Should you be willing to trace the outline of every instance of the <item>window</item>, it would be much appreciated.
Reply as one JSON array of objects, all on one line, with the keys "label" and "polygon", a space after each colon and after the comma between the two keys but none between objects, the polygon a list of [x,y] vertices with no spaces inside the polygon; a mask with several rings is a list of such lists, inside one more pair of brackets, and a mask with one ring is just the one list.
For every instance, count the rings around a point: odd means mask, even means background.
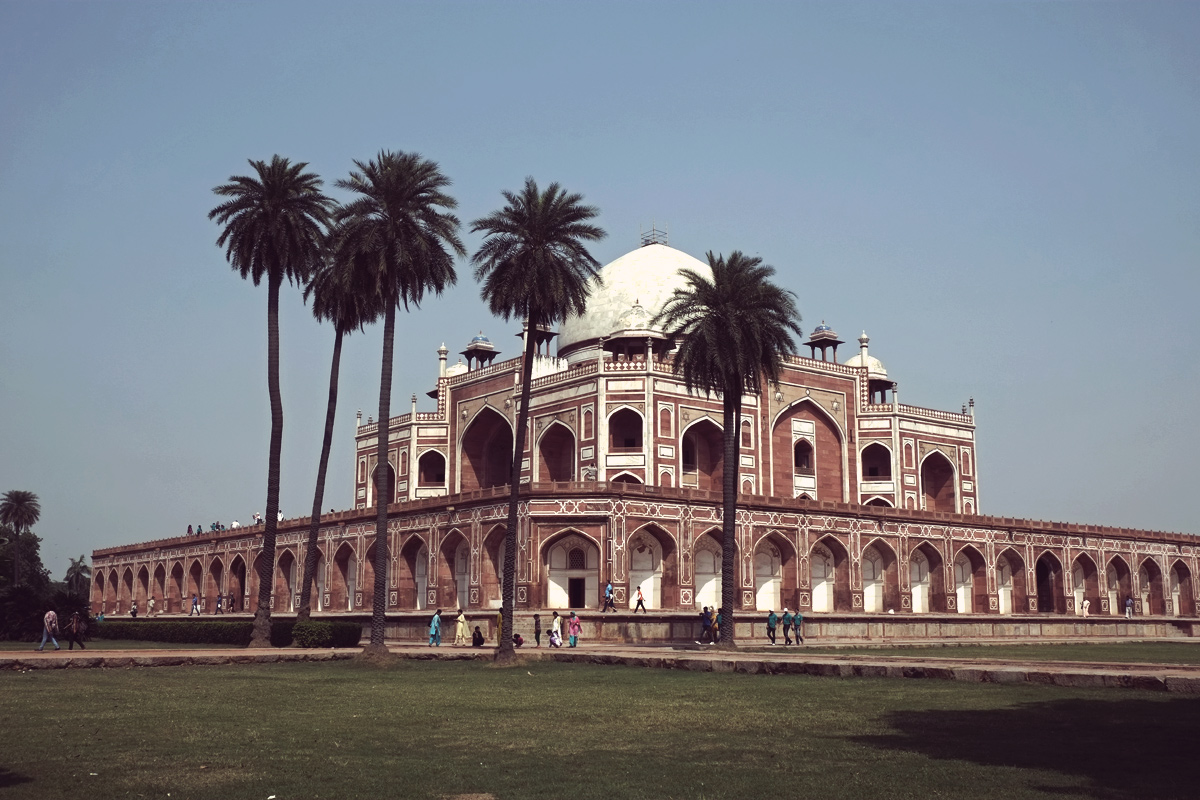
[{"label": "window", "polygon": [[814,473],[814,468],[813,451],[811,443],[804,439],[797,441],[794,447],[794,474],[799,474],[810,475]]}]

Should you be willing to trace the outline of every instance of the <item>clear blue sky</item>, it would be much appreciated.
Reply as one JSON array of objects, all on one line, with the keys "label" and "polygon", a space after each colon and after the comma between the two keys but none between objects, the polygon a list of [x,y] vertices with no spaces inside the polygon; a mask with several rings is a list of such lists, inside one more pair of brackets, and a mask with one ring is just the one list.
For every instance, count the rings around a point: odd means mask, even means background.
[{"label": "clear blue sky", "polygon": [[[636,247],[639,226],[669,225],[671,244],[696,256],[739,249],[762,256],[797,295],[807,331],[825,319],[851,342],[865,328],[907,403],[953,410],[976,397],[982,511],[994,514],[1200,532],[1191,493],[1200,443],[1195,409],[1200,398],[1196,296],[1200,238],[1200,7],[1194,3],[269,3],[0,2],[0,491],[25,488],[40,495],[44,561],[61,578],[72,554],[184,532],[188,524],[247,519],[264,505],[269,412],[265,384],[265,290],[237,277],[216,247],[212,187],[275,153],[306,162],[330,183],[382,148],[416,151],[442,164],[466,222],[492,211],[527,176],[563,184],[599,207],[608,236],[593,252],[604,263]],[[291,517],[310,510],[333,332],[315,323],[296,289],[285,289],[281,311],[284,436],[281,507]],[[432,388],[441,341],[457,352],[481,328],[513,356],[516,328],[489,317],[464,262],[458,287],[399,321],[394,409]],[[354,411],[375,412],[380,331],[349,339],[326,507],[351,505]]]}]

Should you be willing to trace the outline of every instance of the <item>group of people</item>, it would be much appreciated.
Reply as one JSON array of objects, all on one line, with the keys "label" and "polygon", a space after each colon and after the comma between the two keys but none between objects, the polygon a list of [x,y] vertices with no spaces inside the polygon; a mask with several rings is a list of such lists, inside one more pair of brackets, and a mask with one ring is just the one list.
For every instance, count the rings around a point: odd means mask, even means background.
[{"label": "group of people", "polygon": [[791,645],[793,630],[795,634],[796,644],[803,644],[802,630],[803,616],[798,609],[794,615],[784,606],[782,618],[771,609],[767,618],[767,636],[772,646],[778,644],[776,640],[776,629],[781,622],[785,640],[784,645]]},{"label": "group of people", "polygon": [[43,629],[41,643],[35,650],[39,652],[43,651],[46,643],[50,641],[56,651],[61,649],[56,637],[63,635],[69,645],[68,649],[72,651],[76,643],[83,649],[87,649],[82,639],[87,629],[87,619],[77,612],[72,613],[64,629],[60,632],[58,617],[56,611],[52,609],[47,611],[43,618]]},{"label": "group of people", "polygon": [[[244,527],[235,519],[227,526],[219,521],[210,523],[207,527],[207,533],[213,533],[237,529]],[[204,524],[198,524],[195,526],[189,525],[187,529],[186,535],[190,537],[195,536],[203,536],[206,532]],[[252,520],[251,525],[256,526],[263,523],[263,516],[256,512],[252,514]],[[277,512],[277,520],[282,522],[283,518],[282,510]]]},{"label": "group of people", "polygon": [[[610,580],[607,584],[604,595],[604,599],[602,609],[602,613],[609,611],[616,612],[614,588]],[[640,609],[644,613],[648,613],[640,585],[636,587],[636,604],[634,608],[634,614]]]},{"label": "group of people", "polygon": [[[554,648],[563,646],[563,619],[556,610],[552,617],[548,642],[550,647]],[[582,630],[581,620],[573,610],[566,620],[567,639],[570,647],[576,647]],[[437,609],[431,619],[429,626],[429,646],[441,646],[441,621],[442,609]],[[461,607],[456,618],[455,646],[467,646],[466,637],[467,621],[465,612]],[[540,614],[534,614],[534,629],[535,647],[540,647],[543,630]],[[486,641],[486,637],[477,624],[471,636],[471,646],[482,647]],[[504,634],[503,616],[502,611],[497,613],[496,624],[496,642],[500,643]],[[523,635],[514,631],[511,636],[515,647],[522,647],[525,642]]]},{"label": "group of people", "polygon": [[[228,595],[223,597],[219,592],[216,596],[214,608],[212,614],[221,614],[226,612],[233,613],[236,611],[236,599],[234,594],[231,590]],[[197,615],[201,615],[200,602],[198,595],[194,593],[191,599],[191,607],[188,616]]]}]

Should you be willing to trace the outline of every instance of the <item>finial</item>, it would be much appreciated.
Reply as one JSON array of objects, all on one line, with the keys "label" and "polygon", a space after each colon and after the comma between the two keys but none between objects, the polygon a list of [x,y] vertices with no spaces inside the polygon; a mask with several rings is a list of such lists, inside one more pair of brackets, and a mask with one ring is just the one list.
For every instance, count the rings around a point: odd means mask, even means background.
[{"label": "finial", "polygon": [[869,338],[864,329],[862,334],[858,340],[861,346],[865,347],[869,342]]}]

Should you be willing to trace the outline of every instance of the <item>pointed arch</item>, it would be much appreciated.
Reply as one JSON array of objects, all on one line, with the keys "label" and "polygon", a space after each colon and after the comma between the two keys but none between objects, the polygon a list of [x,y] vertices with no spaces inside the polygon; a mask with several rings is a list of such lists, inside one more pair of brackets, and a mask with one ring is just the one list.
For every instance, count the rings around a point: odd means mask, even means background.
[{"label": "pointed arch", "polygon": [[1133,597],[1132,572],[1127,562],[1119,555],[1113,555],[1106,564],[1105,575],[1106,600],[1109,607],[1109,614],[1115,616],[1124,616],[1126,600]]},{"label": "pointed arch", "polygon": [[909,556],[909,577],[911,610],[915,613],[939,613],[947,611],[945,565],[939,550],[930,541],[922,541],[914,546]]},{"label": "pointed arch", "polygon": [[644,443],[645,419],[641,412],[629,405],[622,405],[607,416],[609,451],[615,453],[641,451]]},{"label": "pointed arch", "polygon": [[892,453],[890,448],[882,442],[874,441],[861,448],[859,455],[861,480],[865,482],[874,481],[886,481],[892,479]]},{"label": "pointed arch", "polygon": [[278,611],[290,612],[295,610],[296,594],[298,588],[297,563],[296,555],[290,547],[286,547],[279,552],[276,558],[273,599],[274,609]]},{"label": "pointed arch", "polygon": [[150,591],[150,575],[148,566],[143,564],[138,569],[135,581],[133,600],[137,603],[139,609],[139,613],[145,613],[148,609],[147,601]]},{"label": "pointed arch", "polygon": [[956,552],[953,562],[953,569],[955,609],[960,613],[984,613],[988,612],[987,577],[986,562],[976,547],[970,544],[965,544]]},{"label": "pointed arch", "polygon": [[219,556],[214,556],[209,563],[205,584],[204,597],[207,609],[212,613],[216,608],[216,600],[219,595],[223,596],[224,563]]},{"label": "pointed arch", "polygon": [[198,597],[201,604],[201,610],[203,610],[204,596],[203,598],[204,576],[203,567],[198,559],[193,559],[187,574],[187,587],[185,604],[188,608],[190,614],[191,602],[191,597]]},{"label": "pointed arch", "polygon": [[1072,603],[1074,612],[1078,615],[1082,615],[1085,601],[1089,604],[1089,613],[1101,610],[1100,585],[1099,572],[1093,559],[1085,553],[1080,553],[1072,563]]},{"label": "pointed arch", "polygon": [[503,573],[506,548],[506,525],[502,523],[494,524],[484,536],[481,556],[480,577],[481,590],[480,605],[485,608],[500,608],[502,603]]},{"label": "pointed arch", "polygon": [[1171,565],[1169,572],[1169,591],[1171,602],[1171,613],[1176,616],[1185,616],[1192,617],[1197,616],[1192,573],[1184,561],[1177,559]]},{"label": "pointed arch", "polygon": [[508,485],[511,477],[514,442],[513,428],[509,420],[490,405],[483,405],[470,420],[464,429],[459,443],[458,480],[459,491],[468,492]]},{"label": "pointed arch", "polygon": [[166,613],[168,606],[167,600],[168,596],[168,588],[166,578],[166,571],[165,564],[160,562],[155,568],[152,580],[151,592],[156,604],[156,610],[160,613]]},{"label": "pointed arch", "polygon": [[569,528],[553,533],[543,542],[541,560],[547,575],[545,604],[547,608],[568,609],[595,608],[599,606],[600,592],[600,550],[597,540],[577,529]]},{"label": "pointed arch", "polygon": [[243,606],[246,587],[246,562],[241,554],[236,554],[230,563],[228,574],[227,593],[230,598],[229,612],[235,612],[241,610]]},{"label": "pointed arch", "polygon": [[1060,560],[1052,551],[1044,550],[1035,561],[1035,575],[1037,583],[1037,609],[1039,613],[1066,613],[1066,601],[1064,590],[1063,568]]},{"label": "pointed arch", "polygon": [[431,448],[422,452],[417,460],[417,490],[425,489],[429,490],[446,489],[446,456],[442,451],[435,448]]},{"label": "pointed arch", "polygon": [[1165,601],[1162,572],[1156,560],[1151,557],[1146,557],[1139,566],[1139,579],[1138,583],[1140,596],[1140,609],[1143,614],[1156,616],[1165,614]]},{"label": "pointed arch", "polygon": [[712,528],[695,537],[692,550],[694,597],[694,606],[699,609],[706,606],[710,608],[719,608],[721,604],[723,577],[722,573],[723,561],[722,532],[720,528]]},{"label": "pointed arch", "polygon": [[893,505],[889,498],[878,495],[874,495],[863,504],[867,506],[888,508],[892,508]]},{"label": "pointed arch", "polygon": [[[397,607],[404,610],[424,609],[427,603],[428,569],[428,550],[425,534],[415,533],[409,536],[400,547],[397,563]],[[374,544],[372,544],[362,562],[364,573],[362,588],[363,608],[370,608],[373,602],[374,578],[373,564],[374,554]]]},{"label": "pointed arch", "polygon": [[576,458],[576,439],[574,431],[567,425],[559,420],[555,420],[546,426],[539,437],[535,451],[538,457],[537,473],[539,482],[568,482],[576,480],[577,475]]},{"label": "pointed arch", "polygon": [[707,417],[701,417],[687,424],[681,431],[679,442],[681,486],[711,491],[721,491],[723,476],[724,454],[724,435],[722,426]]},{"label": "pointed arch", "polygon": [[168,599],[166,610],[173,613],[181,613],[184,607],[185,577],[184,567],[182,561],[175,561],[170,570],[170,577]]},{"label": "pointed arch", "polygon": [[620,472],[611,478],[610,479],[610,483],[642,484],[643,482],[640,476],[630,471],[626,470]]},{"label": "pointed arch", "polygon": [[437,570],[437,603],[439,607],[453,609],[469,607],[469,597],[470,543],[468,538],[459,528],[453,528],[442,538],[435,561]]},{"label": "pointed arch", "polygon": [[850,563],[849,555],[845,545],[832,534],[825,534],[818,539],[811,549],[809,559],[811,575],[812,599],[812,611],[846,612],[852,610],[852,600],[849,569]]},{"label": "pointed arch", "polygon": [[92,615],[96,615],[105,611],[105,577],[102,570],[97,570],[93,582],[93,589],[90,607]]},{"label": "pointed arch", "polygon": [[1023,557],[1011,547],[1007,547],[997,555],[996,568],[999,614],[1026,613],[1030,609],[1026,583],[1026,569]]},{"label": "pointed arch", "polygon": [[864,547],[860,562],[862,572],[864,597],[863,610],[869,612],[893,612],[901,609],[899,586],[899,568],[897,556],[890,544],[881,538],[875,537]]},{"label": "pointed arch", "polygon": [[957,512],[957,477],[954,465],[940,450],[933,449],[929,451],[921,461],[920,471],[920,484],[923,510],[936,511]]},{"label": "pointed arch", "polygon": [[636,608],[637,588],[642,588],[645,604],[648,609],[676,608],[679,595],[678,548],[674,537],[662,527],[653,523],[647,523],[635,530],[628,538],[625,548],[629,559],[628,566],[630,608]]},{"label": "pointed arch", "polygon": [[[359,561],[356,549],[350,541],[342,541],[335,550],[331,564],[332,570],[331,580],[328,589],[329,599],[328,610],[337,611],[354,611],[356,602],[356,596],[360,591],[358,583]],[[323,596],[325,587],[318,585],[318,594]],[[324,569],[318,569],[318,573],[324,572]]]},{"label": "pointed arch", "polygon": [[799,590],[797,551],[793,543],[780,531],[769,530],[756,541],[753,551],[753,569],[757,610],[779,610],[784,607],[795,609],[799,607],[797,602]]}]

